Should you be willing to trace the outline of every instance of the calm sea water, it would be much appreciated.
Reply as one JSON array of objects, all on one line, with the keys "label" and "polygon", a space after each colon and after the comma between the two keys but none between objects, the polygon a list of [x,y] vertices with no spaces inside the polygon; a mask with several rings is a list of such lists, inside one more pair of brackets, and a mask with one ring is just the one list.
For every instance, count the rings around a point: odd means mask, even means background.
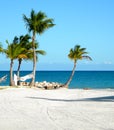
[{"label": "calm sea water", "polygon": [[[100,89],[109,88],[114,89],[114,71],[76,71],[72,81],[71,82],[70,86],[68,87],[71,88],[85,88]],[[41,83],[41,81],[56,82],[65,83],[68,79],[71,73],[71,71],[37,71],[36,74],[36,81],[40,81]],[[7,80],[4,82],[0,83],[0,87],[1,86],[9,85],[9,71],[0,71],[0,77],[1,77],[5,75],[7,75]],[[29,74],[32,72],[30,71],[21,71],[21,76],[23,76],[27,74]]]}]

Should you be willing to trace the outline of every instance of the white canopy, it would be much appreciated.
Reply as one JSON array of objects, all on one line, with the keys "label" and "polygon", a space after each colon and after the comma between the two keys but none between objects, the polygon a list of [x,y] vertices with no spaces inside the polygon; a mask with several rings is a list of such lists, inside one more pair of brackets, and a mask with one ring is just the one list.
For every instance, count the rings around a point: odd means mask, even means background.
[{"label": "white canopy", "polygon": [[7,79],[7,75],[4,76],[0,78],[0,82],[2,82],[6,80]]},{"label": "white canopy", "polygon": [[19,78],[20,81],[25,81],[25,80],[33,78],[33,74],[29,74],[25,76]]},{"label": "white canopy", "polygon": [[20,81],[18,80],[23,81],[27,81],[25,80],[33,78],[33,74],[32,73],[25,76],[21,77],[18,78],[16,74],[14,74],[14,81],[15,85],[17,85],[17,81]]}]

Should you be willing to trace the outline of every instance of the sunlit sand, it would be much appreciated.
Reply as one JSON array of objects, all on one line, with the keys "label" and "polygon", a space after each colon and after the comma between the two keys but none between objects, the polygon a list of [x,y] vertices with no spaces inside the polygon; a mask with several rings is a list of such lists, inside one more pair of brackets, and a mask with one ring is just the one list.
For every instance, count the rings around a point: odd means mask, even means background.
[{"label": "sunlit sand", "polygon": [[0,90],[0,130],[47,130],[45,129],[54,130],[107,130],[113,130],[114,128],[114,90],[106,89],[108,90],[91,90],[75,89],[71,90],[63,88],[55,90],[43,90],[35,88],[6,88],[8,89],[4,89]]}]

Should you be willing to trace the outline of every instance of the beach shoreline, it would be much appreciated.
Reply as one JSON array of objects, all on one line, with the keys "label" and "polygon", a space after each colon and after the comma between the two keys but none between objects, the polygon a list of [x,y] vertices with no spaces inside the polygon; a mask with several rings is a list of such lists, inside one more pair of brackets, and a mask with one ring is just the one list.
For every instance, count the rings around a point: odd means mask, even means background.
[{"label": "beach shoreline", "polygon": [[49,90],[42,90],[38,88],[27,88],[23,87],[19,88],[15,88],[7,87],[9,88],[0,90],[0,104],[1,102],[0,109],[0,129],[7,130],[7,129],[14,130],[25,130],[23,129],[32,130],[37,130],[35,129],[43,130],[47,129],[54,130],[62,130],[66,129],[71,130],[99,130],[106,129],[104,130],[114,129],[114,124],[113,126],[114,118],[114,109],[113,111],[114,105],[114,90],[110,89],[97,90],[93,89],[88,90],[80,89],[68,89],[64,88]]},{"label": "beach shoreline", "polygon": [[[100,89],[104,88],[102,89],[109,88],[114,89],[114,81],[113,79],[114,75],[114,71],[76,71],[75,75],[74,76],[70,85],[69,86],[70,89],[81,88],[99,89],[102,88]],[[55,82],[63,84],[66,83],[66,82],[68,78],[71,73],[71,71],[36,71],[36,82],[51,82],[49,83]],[[8,86],[9,84],[10,79],[8,78],[10,78],[9,73],[9,71],[0,71],[0,77],[5,76],[3,75],[7,75],[7,79],[6,81],[1,83],[0,85],[3,86]],[[23,76],[31,73],[31,71],[22,71],[20,72],[21,76]],[[27,80],[26,82],[31,82]]]}]

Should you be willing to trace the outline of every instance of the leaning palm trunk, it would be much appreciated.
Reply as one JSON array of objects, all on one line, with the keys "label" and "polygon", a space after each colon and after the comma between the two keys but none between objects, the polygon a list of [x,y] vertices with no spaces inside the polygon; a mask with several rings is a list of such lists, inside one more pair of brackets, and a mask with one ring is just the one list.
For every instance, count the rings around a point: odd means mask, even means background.
[{"label": "leaning palm trunk", "polygon": [[14,86],[13,77],[13,69],[12,71],[13,65],[13,60],[11,58],[10,69],[10,86]]},{"label": "leaning palm trunk", "polygon": [[35,40],[35,33],[33,33],[32,43],[33,49],[33,76],[32,80],[30,84],[30,86],[34,86],[35,84],[35,80],[36,68],[36,54],[34,42]]},{"label": "leaning palm trunk", "polygon": [[64,84],[66,85],[62,85],[67,88],[68,88],[69,85],[74,75],[75,70],[76,66],[76,62],[74,62],[74,66],[70,77],[69,80]]},{"label": "leaning palm trunk", "polygon": [[[23,59],[19,59],[19,62],[17,72],[17,76],[19,79],[20,75],[20,68],[22,60]],[[17,79],[17,85],[19,85],[19,81]]]}]

